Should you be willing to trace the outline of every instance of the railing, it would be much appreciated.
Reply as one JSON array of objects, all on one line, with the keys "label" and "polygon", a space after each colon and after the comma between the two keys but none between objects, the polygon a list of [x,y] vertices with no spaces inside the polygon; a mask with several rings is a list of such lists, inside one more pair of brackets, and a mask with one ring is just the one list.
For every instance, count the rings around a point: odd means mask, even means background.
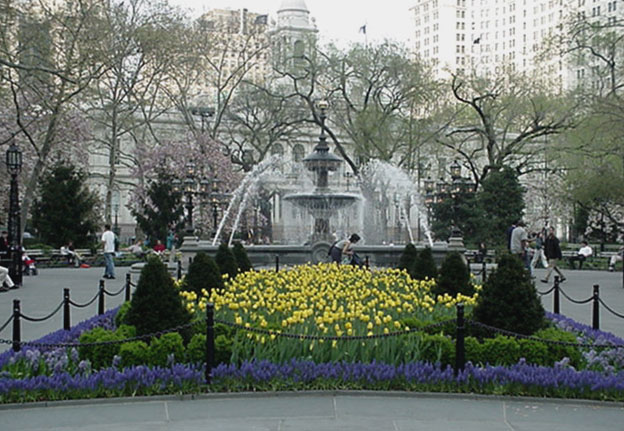
[{"label": "railing", "polygon": [[561,295],[574,304],[586,304],[592,302],[592,328],[596,330],[600,330],[600,304],[609,312],[617,317],[624,319],[624,315],[619,313],[614,310],[600,298],[600,289],[598,284],[593,285],[592,295],[586,299],[578,300],[571,297],[561,288],[559,276],[555,276],[553,286],[549,289],[545,291],[537,291],[538,295],[545,296],[553,292],[553,312],[556,314],[560,314],[560,297]]},{"label": "railing", "polygon": [[21,310],[21,303],[19,299],[13,300],[13,313],[5,323],[0,328],[1,333],[9,324],[13,323],[13,328],[12,345],[14,351],[19,351],[23,343],[21,340],[21,324],[22,320],[33,322],[42,322],[51,318],[63,308],[63,329],[68,331],[71,327],[71,306],[78,308],[85,308],[91,305],[97,300],[98,302],[98,315],[104,314],[105,310],[105,296],[115,297],[125,292],[125,300],[129,302],[131,295],[131,289],[134,285],[131,281],[131,275],[127,274],[124,286],[116,292],[111,292],[106,289],[104,280],[100,280],[98,291],[94,297],[85,303],[78,303],[71,300],[69,287],[63,290],[63,299],[53,311],[44,317],[33,317],[23,314]]}]

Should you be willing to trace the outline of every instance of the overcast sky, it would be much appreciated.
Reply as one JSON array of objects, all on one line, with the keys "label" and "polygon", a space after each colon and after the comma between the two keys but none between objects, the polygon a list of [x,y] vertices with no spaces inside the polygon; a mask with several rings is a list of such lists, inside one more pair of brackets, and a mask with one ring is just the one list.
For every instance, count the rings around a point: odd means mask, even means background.
[{"label": "overcast sky", "polygon": [[[367,25],[367,36],[369,41],[390,38],[406,43],[411,40],[412,16],[408,8],[415,2],[411,0],[388,0],[384,1],[364,0],[305,0],[312,17],[316,18],[317,26],[322,39],[326,41],[331,39],[342,45],[349,42],[364,42],[364,36],[359,30],[363,25]],[[233,9],[246,8],[251,12],[267,13],[273,17],[282,0],[170,0],[171,3],[193,10],[195,16],[209,9],[220,8],[229,8]]]}]

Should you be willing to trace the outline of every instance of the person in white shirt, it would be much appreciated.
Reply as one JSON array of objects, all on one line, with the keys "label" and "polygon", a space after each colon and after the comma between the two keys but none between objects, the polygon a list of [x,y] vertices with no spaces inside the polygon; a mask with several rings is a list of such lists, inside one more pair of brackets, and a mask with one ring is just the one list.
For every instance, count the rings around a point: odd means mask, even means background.
[{"label": "person in white shirt", "polygon": [[[2,266],[0,266],[0,291],[6,291],[15,287],[14,283],[9,275],[9,269]],[[4,287],[5,282],[6,283],[6,287]]]},{"label": "person in white shirt", "polygon": [[574,262],[579,261],[579,269],[582,269],[583,262],[589,257],[592,256],[593,252],[592,248],[588,245],[587,241],[582,241],[582,246],[577,253],[577,255],[569,258],[569,262],[572,268],[576,270]]},{"label": "person in white shirt", "polygon": [[622,261],[624,256],[624,247],[621,247],[618,252],[618,253],[613,255],[610,257],[609,266],[609,271],[613,272],[615,270],[615,266],[618,261]]},{"label": "person in white shirt", "polygon": [[105,226],[105,231],[102,235],[101,240],[104,251],[105,265],[105,270],[103,278],[110,279],[115,279],[114,268],[114,263],[113,259],[115,252],[115,234],[111,231],[111,227],[108,223]]}]

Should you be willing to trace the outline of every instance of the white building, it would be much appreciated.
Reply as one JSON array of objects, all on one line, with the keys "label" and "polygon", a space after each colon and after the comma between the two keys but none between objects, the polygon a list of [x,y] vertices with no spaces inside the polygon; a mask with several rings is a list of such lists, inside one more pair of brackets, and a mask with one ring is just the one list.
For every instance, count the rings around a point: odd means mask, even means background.
[{"label": "white building", "polygon": [[531,72],[539,68],[540,73],[547,72],[561,89],[574,87],[578,80],[585,77],[583,70],[574,69],[566,58],[555,56],[541,62],[535,57],[543,49],[544,42],[564,31],[568,23],[575,17],[586,17],[592,20],[602,20],[606,23],[614,23],[624,17],[624,5],[623,1],[605,0],[415,0],[413,11],[415,23],[415,53],[421,58],[434,64],[437,76],[444,77],[451,73],[475,70],[476,74],[485,75],[501,73],[504,66],[512,70]]}]

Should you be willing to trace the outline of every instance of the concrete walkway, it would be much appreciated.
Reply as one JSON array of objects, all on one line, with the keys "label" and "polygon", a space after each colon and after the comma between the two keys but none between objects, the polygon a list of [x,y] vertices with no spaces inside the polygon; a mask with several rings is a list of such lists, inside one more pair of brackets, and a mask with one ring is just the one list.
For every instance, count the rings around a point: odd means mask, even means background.
[{"label": "concrete walkway", "polygon": [[304,431],[308,430],[407,431],[605,431],[623,430],[624,404],[523,398],[483,397],[441,394],[381,393],[369,392],[307,392],[300,393],[208,395],[192,399],[169,397],[147,398],[139,400],[125,399],[51,403],[47,406],[0,406],[0,428],[4,431],[39,431],[43,430],[74,431],[179,431],[202,430],[218,431],[249,430]]}]

